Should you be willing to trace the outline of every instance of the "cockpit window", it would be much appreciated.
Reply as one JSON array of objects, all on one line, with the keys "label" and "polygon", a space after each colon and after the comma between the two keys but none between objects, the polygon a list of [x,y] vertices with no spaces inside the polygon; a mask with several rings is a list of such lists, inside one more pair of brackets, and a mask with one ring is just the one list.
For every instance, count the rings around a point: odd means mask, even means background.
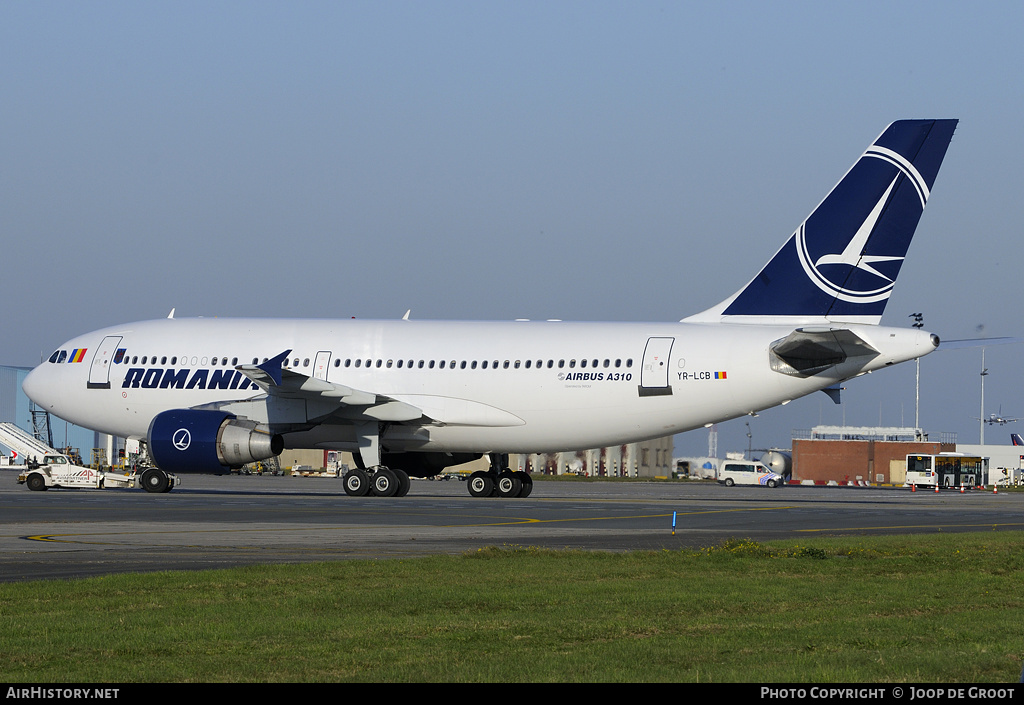
[{"label": "cockpit window", "polygon": [[59,351],[58,359],[55,361],[58,363],[64,363],[67,358],[67,351],[63,350]]},{"label": "cockpit window", "polygon": [[56,361],[58,357],[60,351],[54,351],[54,353],[49,357],[48,362],[51,363],[56,363]]}]

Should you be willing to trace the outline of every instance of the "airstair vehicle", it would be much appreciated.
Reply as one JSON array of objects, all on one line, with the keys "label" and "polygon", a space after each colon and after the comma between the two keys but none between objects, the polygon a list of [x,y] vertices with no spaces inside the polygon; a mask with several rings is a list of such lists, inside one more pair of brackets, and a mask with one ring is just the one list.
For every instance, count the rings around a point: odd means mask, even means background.
[{"label": "airstair vehicle", "polygon": [[18,477],[18,483],[27,485],[30,490],[42,491],[51,487],[74,488],[129,488],[142,487],[151,492],[167,492],[179,483],[179,478],[167,474],[167,482],[157,481],[156,475],[147,481],[146,471],[139,475],[132,471],[125,473],[107,472],[74,464],[68,456],[48,446],[12,423],[3,421],[0,425],[0,445],[4,445],[25,459],[25,464]]}]

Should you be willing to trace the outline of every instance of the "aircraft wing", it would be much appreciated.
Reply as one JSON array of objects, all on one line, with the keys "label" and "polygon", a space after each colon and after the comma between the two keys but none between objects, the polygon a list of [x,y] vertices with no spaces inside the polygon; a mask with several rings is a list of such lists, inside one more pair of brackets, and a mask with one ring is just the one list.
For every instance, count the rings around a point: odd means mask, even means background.
[{"label": "aircraft wing", "polygon": [[497,427],[521,425],[525,423],[521,418],[502,409],[472,400],[421,394],[387,395],[356,389],[345,385],[312,377],[283,367],[283,363],[292,350],[288,350],[260,365],[241,365],[236,368],[267,394],[279,398],[315,401],[322,410],[324,403],[337,405],[324,412],[352,420],[369,419],[392,422],[419,422],[436,424]]},{"label": "aircraft wing", "polygon": [[360,415],[379,420],[397,422],[418,420],[426,417],[422,410],[412,405],[386,396],[364,391],[313,377],[284,368],[283,363],[292,350],[288,350],[259,365],[240,365],[235,368],[270,396],[297,399],[335,400],[342,407],[362,407]]}]

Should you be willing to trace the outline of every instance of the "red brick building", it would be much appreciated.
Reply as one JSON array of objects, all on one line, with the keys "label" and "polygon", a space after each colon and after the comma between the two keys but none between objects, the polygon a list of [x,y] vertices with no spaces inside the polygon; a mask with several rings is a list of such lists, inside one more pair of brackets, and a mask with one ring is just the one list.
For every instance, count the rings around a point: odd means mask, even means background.
[{"label": "red brick building", "polygon": [[833,481],[843,484],[904,484],[907,454],[936,454],[942,452],[956,452],[955,442],[930,441],[919,429],[859,427],[817,427],[811,430],[810,438],[793,439],[793,471],[792,480],[822,483]]}]

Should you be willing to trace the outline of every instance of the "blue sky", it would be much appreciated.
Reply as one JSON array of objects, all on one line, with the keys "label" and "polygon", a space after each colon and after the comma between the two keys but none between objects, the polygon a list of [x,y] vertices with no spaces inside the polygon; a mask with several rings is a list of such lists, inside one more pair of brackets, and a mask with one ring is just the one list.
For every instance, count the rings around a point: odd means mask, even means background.
[{"label": "blue sky", "polygon": [[[4,315],[0,362],[30,365],[72,335],[119,322],[176,315],[360,317],[459,319],[675,320],[713,305],[743,285],[768,259],[887,123],[900,118],[960,118],[960,123],[883,322],[909,326],[908,313],[924,311],[926,327],[944,338],[1024,334],[1019,310],[1022,128],[1021,45],[1024,5],[1012,3],[630,2],[517,2],[6,2],[0,5],[0,120]],[[819,394],[749,419],[754,446],[787,445],[791,429],[833,423],[895,425],[914,422],[913,364],[849,383],[842,407]],[[922,361],[922,423],[930,432],[955,431],[962,443],[978,441],[980,349],[937,353]],[[1019,345],[987,349],[986,410],[1024,417]],[[720,426],[720,451],[745,449],[747,418]],[[676,440],[680,453],[706,450],[707,433],[696,430]],[[1018,425],[986,429],[986,438],[1003,443]]]}]

